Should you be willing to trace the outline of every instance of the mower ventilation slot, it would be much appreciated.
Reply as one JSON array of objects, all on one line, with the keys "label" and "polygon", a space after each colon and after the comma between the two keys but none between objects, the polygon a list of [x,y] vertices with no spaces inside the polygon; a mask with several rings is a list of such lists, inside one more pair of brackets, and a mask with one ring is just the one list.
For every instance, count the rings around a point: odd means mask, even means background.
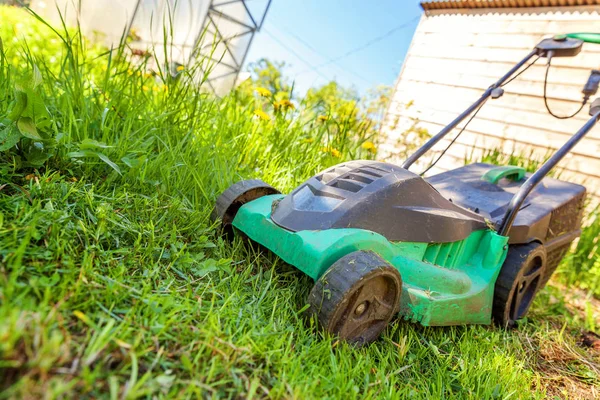
[{"label": "mower ventilation slot", "polygon": [[374,167],[370,167],[368,168],[362,168],[358,169],[358,172],[365,174],[370,175],[376,178],[379,178],[383,176],[389,172]]},{"label": "mower ventilation slot", "polygon": [[355,173],[350,173],[345,177],[343,178],[348,179],[360,182],[364,184],[368,184],[373,182],[375,180],[361,174]]},{"label": "mower ventilation slot", "polygon": [[342,166],[341,168],[336,168],[324,173],[321,175],[316,177],[320,182],[328,186],[350,192],[356,193],[377,179],[382,177],[384,175],[367,169],[359,169],[361,170],[347,168]]},{"label": "mower ventilation slot", "polygon": [[330,186],[355,193],[361,190],[364,186],[359,182],[348,179],[338,179],[334,182]]}]

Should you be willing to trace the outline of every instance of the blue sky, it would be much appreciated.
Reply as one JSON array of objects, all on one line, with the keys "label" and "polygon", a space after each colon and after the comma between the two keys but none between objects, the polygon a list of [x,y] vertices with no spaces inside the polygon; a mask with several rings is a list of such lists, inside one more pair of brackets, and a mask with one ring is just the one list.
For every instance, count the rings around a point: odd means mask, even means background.
[{"label": "blue sky", "polygon": [[[401,66],[421,14],[418,0],[273,0],[262,30],[256,36],[246,59],[247,63],[263,58],[285,62],[290,65],[285,71],[286,75],[294,79],[299,93],[303,93],[310,87],[320,85],[334,79],[348,87],[353,86],[363,95],[368,88],[382,84],[393,85]],[[346,57],[347,52],[366,46]],[[373,40],[390,33],[382,40]],[[334,62],[329,60],[340,58]]]}]

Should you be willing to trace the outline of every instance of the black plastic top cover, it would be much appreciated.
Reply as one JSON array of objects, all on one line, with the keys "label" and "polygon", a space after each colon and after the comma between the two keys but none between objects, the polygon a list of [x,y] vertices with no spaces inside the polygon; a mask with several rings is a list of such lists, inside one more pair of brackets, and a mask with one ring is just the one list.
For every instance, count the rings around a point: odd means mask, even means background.
[{"label": "black plastic top cover", "polygon": [[[432,184],[439,192],[456,204],[476,212],[490,221],[495,225],[499,224],[506,212],[510,202],[525,180],[515,181],[506,178],[494,185],[480,178],[498,166],[482,163],[475,163],[427,178],[428,182]],[[586,189],[580,185],[546,177],[529,195],[519,211],[509,233],[509,243],[528,243],[532,241],[538,241],[544,244],[550,237],[556,237],[566,233],[563,229],[578,229],[581,216],[581,210],[577,211],[572,217],[578,220],[576,224],[565,224],[565,227],[554,227],[554,232],[550,229],[553,214],[559,215],[557,211],[574,200],[584,198]],[[531,175],[527,173],[526,178]]]},{"label": "black plastic top cover", "polygon": [[359,160],[336,165],[312,177],[275,205],[270,218],[277,224],[291,231],[335,229],[333,228],[357,228],[366,229],[381,234],[391,241],[405,241],[435,243],[454,242],[468,237],[471,232],[487,228],[484,218],[449,201],[420,176],[396,165],[380,162]]}]

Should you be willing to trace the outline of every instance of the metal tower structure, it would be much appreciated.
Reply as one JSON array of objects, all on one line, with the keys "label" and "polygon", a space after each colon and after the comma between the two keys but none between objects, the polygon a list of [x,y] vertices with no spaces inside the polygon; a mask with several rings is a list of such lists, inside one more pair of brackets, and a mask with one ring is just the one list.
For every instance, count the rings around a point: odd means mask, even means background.
[{"label": "metal tower structure", "polygon": [[[58,23],[63,19],[69,25],[79,25],[85,35],[99,37],[108,45],[118,45],[125,36],[129,39],[128,46],[132,48],[135,54],[142,55],[153,53],[160,64],[169,63],[168,68],[180,66],[189,67],[197,63],[202,69],[203,79],[217,95],[221,95],[230,90],[236,83],[254,37],[262,26],[272,0],[33,0],[31,6],[38,13]],[[208,61],[212,62],[210,66],[206,65]]]},{"label": "metal tower structure", "polygon": [[[206,70],[200,71],[207,76],[205,81],[214,93],[220,95],[226,93],[236,84],[255,34],[261,29],[272,0],[137,0],[131,19],[127,27],[129,36],[139,38],[131,46],[136,47],[152,45],[156,49],[164,46],[164,24],[147,25],[150,20],[161,21],[169,20],[174,36],[169,44],[171,55],[162,55],[179,65],[191,66],[200,59],[204,61],[202,65]],[[144,33],[139,37],[139,26]],[[206,67],[208,59],[210,65]]]},{"label": "metal tower structure", "polygon": [[[209,77],[208,82],[214,92],[218,93],[218,88],[223,81],[230,81],[232,85],[236,83],[255,35],[262,27],[272,0],[267,0],[262,9],[252,10],[249,5],[253,0],[212,0],[204,21],[204,36],[201,31],[194,44],[197,54],[193,54],[190,61],[199,55],[205,57],[209,57],[217,63]],[[202,38],[210,42],[206,44],[202,43]],[[214,43],[219,50],[213,52]],[[214,54],[221,58],[215,59]]]}]

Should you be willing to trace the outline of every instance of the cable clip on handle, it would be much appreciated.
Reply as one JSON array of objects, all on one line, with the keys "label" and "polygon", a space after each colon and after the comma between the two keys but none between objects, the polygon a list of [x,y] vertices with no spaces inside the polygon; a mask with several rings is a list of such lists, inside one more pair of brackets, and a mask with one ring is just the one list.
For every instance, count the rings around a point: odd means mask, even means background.
[{"label": "cable clip on handle", "polygon": [[584,95],[588,98],[596,94],[598,90],[600,83],[600,70],[592,70],[587,82],[584,86],[584,88],[582,91]]}]

